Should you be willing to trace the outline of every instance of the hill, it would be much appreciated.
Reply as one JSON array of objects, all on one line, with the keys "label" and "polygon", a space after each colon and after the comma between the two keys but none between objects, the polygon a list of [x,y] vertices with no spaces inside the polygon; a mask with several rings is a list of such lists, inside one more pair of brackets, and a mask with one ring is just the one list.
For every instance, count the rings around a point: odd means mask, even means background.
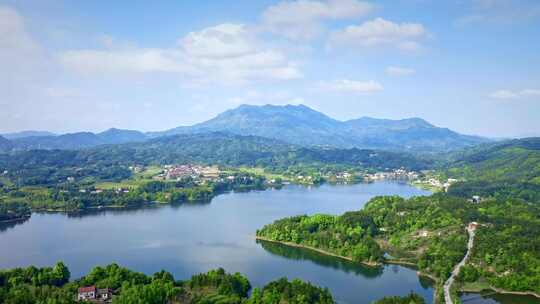
[{"label": "hill", "polygon": [[101,146],[82,150],[40,150],[20,151],[10,154],[0,154],[0,167],[16,173],[16,177],[21,184],[44,184],[55,183],[70,176],[74,176],[82,178],[90,176],[102,179],[130,176],[126,166],[138,165],[195,163],[204,164],[215,164],[225,166],[262,166],[269,170],[286,170],[292,167],[318,167],[330,166],[376,170],[395,169],[403,167],[413,170],[427,169],[431,164],[406,153],[399,153],[358,149],[329,149],[300,147],[268,138],[253,136],[243,136],[226,133],[200,133],[160,137],[143,142]]},{"label": "hill", "polygon": [[3,152],[11,150],[13,146],[11,142],[7,139],[1,136],[0,137],[0,152]]},{"label": "hill", "polygon": [[43,149],[63,149],[70,150],[88,148],[106,144],[120,144],[128,142],[142,141],[146,139],[146,136],[141,132],[129,130],[109,129],[109,130],[96,134],[89,132],[70,133],[56,136],[39,136],[21,137],[17,138],[12,141],[15,148],[20,150]]},{"label": "hill", "polygon": [[29,130],[25,131],[2,134],[3,137],[10,140],[15,139],[27,137],[32,137],[53,136],[57,136],[54,133],[46,131],[39,131]]},{"label": "hill", "polygon": [[440,128],[435,126],[420,118],[413,118],[397,120],[379,119],[365,117],[359,119],[346,121],[345,124],[350,128],[350,132],[358,141],[363,146],[368,146],[373,148],[384,149],[422,151],[450,151],[458,148],[469,147],[488,140],[480,137],[460,134],[446,128]]},{"label": "hill", "polygon": [[167,131],[150,133],[150,137],[179,134],[192,134],[200,132],[210,132],[223,131],[241,135],[253,135],[271,138],[295,144],[306,146],[331,146],[341,148],[358,148],[421,152],[445,151],[463,148],[487,141],[485,138],[463,135],[447,129],[434,126],[419,118],[415,118],[399,120],[377,119],[367,117],[343,122],[329,117],[324,114],[303,105],[296,106],[292,105],[280,106],[268,105],[262,106],[242,105],[237,108],[223,112],[211,120],[191,126],[178,127]]},{"label": "hill", "polygon": [[540,202],[540,137],[504,141],[499,143],[479,146],[464,152],[450,165],[447,174],[452,177],[464,179],[468,182],[456,184],[449,189],[449,193],[457,195],[469,196],[473,195],[490,196],[511,196],[530,201]]}]

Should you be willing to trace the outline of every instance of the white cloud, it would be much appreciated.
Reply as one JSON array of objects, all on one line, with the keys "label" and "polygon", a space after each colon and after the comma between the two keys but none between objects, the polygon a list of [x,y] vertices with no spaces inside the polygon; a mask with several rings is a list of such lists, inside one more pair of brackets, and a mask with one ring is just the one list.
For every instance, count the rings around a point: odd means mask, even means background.
[{"label": "white cloud", "polygon": [[360,81],[343,79],[324,82],[319,83],[320,88],[327,91],[340,92],[367,94],[377,92],[383,90],[383,86],[378,82],[372,80],[366,81]]},{"label": "white cloud", "polygon": [[499,90],[494,92],[489,95],[491,98],[498,99],[517,99],[529,97],[533,97],[540,96],[540,90],[536,89],[526,89],[519,91],[503,90]]},{"label": "white cloud", "polygon": [[197,32],[191,32],[179,42],[184,51],[191,56],[198,57],[216,58],[235,57],[251,54],[256,52],[255,44],[246,27],[241,24],[230,24],[227,23],[207,28]]},{"label": "white cloud", "polygon": [[23,18],[14,10],[8,7],[0,7],[0,56],[14,55],[15,51],[19,52],[28,53],[34,52],[38,49],[38,45],[34,41],[30,35],[26,30]]},{"label": "white cloud", "polygon": [[399,24],[380,18],[364,22],[360,25],[352,25],[348,26],[342,30],[334,32],[331,36],[329,43],[331,47],[342,46],[350,46],[360,48],[368,48],[384,46],[391,46],[406,51],[417,51],[421,46],[417,40],[427,37],[427,32],[423,25],[419,23],[403,23]]},{"label": "white cloud", "polygon": [[540,17],[540,3],[536,0],[473,0],[468,2],[467,14],[457,19],[455,23],[459,26],[463,26],[478,23],[501,23],[506,24],[527,21]]},{"label": "white cloud", "polygon": [[323,22],[329,20],[335,20],[346,19],[365,15],[371,12],[374,7],[370,3],[356,0],[329,0],[323,1],[301,0],[295,1],[283,1],[275,5],[269,7],[263,12],[262,19],[262,27],[266,30],[293,39],[299,39],[308,40],[313,38],[320,34],[324,29]]},{"label": "white cloud", "polygon": [[231,106],[237,106],[241,104],[261,105],[270,104],[278,105],[295,104],[304,104],[306,100],[302,97],[296,96],[287,91],[277,90],[279,91],[266,92],[262,92],[255,90],[248,90],[243,94],[225,99],[226,103]]},{"label": "white cloud", "polygon": [[12,8],[0,6],[0,65],[5,73],[0,73],[0,83],[20,81],[28,83],[29,79],[38,78],[36,74],[44,68],[45,62],[43,51],[39,45],[33,38],[29,32],[27,31],[24,18],[16,11]]},{"label": "white cloud", "polygon": [[278,49],[266,48],[260,44],[244,24],[221,24],[191,33],[180,39],[178,47],[164,49],[158,48],[138,48],[134,47],[117,49],[95,50],[74,50],[61,53],[60,60],[64,65],[80,73],[173,73],[192,84],[222,83],[226,84],[247,82],[260,79],[271,80],[287,80],[303,77],[295,63],[287,58],[286,54]]},{"label": "white cloud", "polygon": [[416,73],[415,69],[402,67],[392,66],[390,66],[386,68],[386,72],[388,75],[395,76],[406,76],[411,75]]}]

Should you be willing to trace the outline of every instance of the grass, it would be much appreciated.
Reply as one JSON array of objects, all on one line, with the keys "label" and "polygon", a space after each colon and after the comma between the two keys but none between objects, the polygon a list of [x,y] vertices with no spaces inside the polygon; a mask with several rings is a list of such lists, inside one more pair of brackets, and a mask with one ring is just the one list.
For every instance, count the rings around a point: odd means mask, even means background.
[{"label": "grass", "polygon": [[277,179],[288,180],[288,179],[285,175],[266,172],[265,172],[264,168],[256,167],[241,167],[240,166],[239,171],[252,174],[263,176],[267,179]]},{"label": "grass", "polygon": [[490,289],[490,285],[484,280],[480,279],[482,280],[480,280],[476,282],[470,282],[464,283],[460,286],[460,290],[470,292],[481,292],[481,291]]},{"label": "grass", "polygon": [[144,171],[134,174],[131,178],[118,182],[99,182],[94,185],[97,188],[105,190],[112,190],[120,188],[126,188],[135,189],[139,187],[143,184],[152,181],[152,177],[157,175],[163,171],[163,168],[156,166],[148,166]]}]

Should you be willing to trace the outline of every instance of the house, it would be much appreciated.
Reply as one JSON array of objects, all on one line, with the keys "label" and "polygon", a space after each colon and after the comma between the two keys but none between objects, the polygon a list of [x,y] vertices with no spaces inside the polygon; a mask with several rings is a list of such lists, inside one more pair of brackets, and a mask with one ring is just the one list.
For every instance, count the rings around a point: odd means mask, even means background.
[{"label": "house", "polygon": [[418,234],[420,237],[428,237],[429,233],[427,230],[420,230]]},{"label": "house", "polygon": [[80,287],[78,290],[78,298],[77,296],[78,301],[85,301],[92,300],[96,299],[97,295],[97,290],[95,286],[89,286],[85,287]]},{"label": "house", "polygon": [[112,290],[108,288],[104,288],[102,289],[98,289],[97,292],[97,298],[101,300],[103,302],[107,302],[111,300],[112,298]]},{"label": "house", "polygon": [[97,289],[96,286],[89,286],[85,287],[78,288],[78,298],[77,296],[78,301],[88,301],[96,303],[106,303],[112,301],[112,290],[108,288]]},{"label": "house", "polygon": [[480,225],[476,222],[471,222],[470,224],[469,222],[468,229],[470,230],[474,230]]}]

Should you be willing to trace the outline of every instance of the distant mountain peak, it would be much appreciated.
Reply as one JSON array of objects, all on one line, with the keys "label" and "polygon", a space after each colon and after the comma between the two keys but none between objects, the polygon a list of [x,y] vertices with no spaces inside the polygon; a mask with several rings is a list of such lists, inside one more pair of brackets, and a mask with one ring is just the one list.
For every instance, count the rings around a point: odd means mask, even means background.
[{"label": "distant mountain peak", "polygon": [[279,140],[293,144],[308,146],[329,146],[347,148],[355,147],[376,149],[433,151],[448,150],[465,147],[482,141],[482,139],[470,136],[465,136],[444,128],[439,128],[422,119],[417,117],[395,120],[364,117],[347,121],[341,121],[330,117],[305,105],[270,105],[253,105],[243,104],[235,108],[228,110],[207,121],[190,126],[180,127],[163,132],[153,133],[153,137],[167,135],[222,131],[240,135],[251,135],[265,137]]}]

